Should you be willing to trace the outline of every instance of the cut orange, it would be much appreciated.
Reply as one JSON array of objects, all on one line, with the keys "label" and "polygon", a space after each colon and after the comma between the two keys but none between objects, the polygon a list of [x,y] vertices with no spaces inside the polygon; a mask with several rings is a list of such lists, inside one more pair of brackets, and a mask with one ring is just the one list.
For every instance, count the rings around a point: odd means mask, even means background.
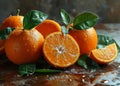
[{"label": "cut orange", "polygon": [[62,68],[70,66],[74,64],[78,59],[80,55],[80,51],[79,46],[72,36],[71,36],[68,34],[64,36],[61,32],[56,32],[49,34],[45,39],[43,46],[43,52],[45,56],[45,59],[52,65],[56,67],[60,67]]},{"label": "cut orange", "polygon": [[61,26],[60,26],[58,22],[57,24],[57,22],[53,20],[48,19],[44,21],[37,26],[36,29],[45,37],[50,34],[50,33],[55,32],[61,31]]},{"label": "cut orange", "polygon": [[117,57],[117,53],[118,53],[117,47],[115,43],[114,43],[112,44],[111,44],[107,46],[104,48],[96,49],[92,50],[91,55],[90,53],[90,57],[98,63],[100,64],[104,64],[108,63],[112,61]]}]

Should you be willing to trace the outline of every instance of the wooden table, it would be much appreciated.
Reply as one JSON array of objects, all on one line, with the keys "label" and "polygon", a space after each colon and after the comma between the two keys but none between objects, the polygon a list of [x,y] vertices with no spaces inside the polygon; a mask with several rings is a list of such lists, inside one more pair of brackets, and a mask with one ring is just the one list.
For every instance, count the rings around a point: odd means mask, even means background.
[{"label": "wooden table", "polygon": [[[22,77],[19,75],[18,74],[18,66],[13,64],[6,59],[7,58],[1,57],[0,62],[0,86],[112,86],[120,86],[120,54],[119,54],[116,60],[107,65],[104,66],[100,69],[96,71],[90,71],[81,67],[74,65],[72,67],[65,69],[62,73],[49,75],[35,76],[28,76]],[[120,24],[100,24],[94,27],[96,28],[98,34],[104,34],[110,36],[116,40],[119,45],[120,45]]]}]

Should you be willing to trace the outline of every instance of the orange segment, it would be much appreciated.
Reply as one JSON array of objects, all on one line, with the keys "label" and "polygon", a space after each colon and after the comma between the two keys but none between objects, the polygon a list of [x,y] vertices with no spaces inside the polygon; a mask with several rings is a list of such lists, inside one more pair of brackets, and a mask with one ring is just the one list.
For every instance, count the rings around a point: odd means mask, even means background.
[{"label": "orange segment", "polygon": [[77,43],[73,38],[73,37],[68,34],[65,36],[60,32],[56,32],[52,33],[46,37],[46,38],[43,45],[43,52],[45,56],[45,59],[52,65],[56,67],[67,67],[72,65],[76,62],[80,55],[80,52],[79,47]]},{"label": "orange segment", "polygon": [[96,49],[92,50],[91,54],[90,55],[91,58],[97,62],[101,64],[105,64],[110,62],[114,60],[117,56],[118,50],[117,52],[117,47],[115,43],[114,43],[112,44],[111,44],[107,46],[104,48]]},{"label": "orange segment", "polygon": [[61,31],[61,25],[60,27],[59,23],[55,22],[57,21],[47,19],[47,20],[44,21],[35,28],[45,37],[50,34],[50,33],[55,32]]}]

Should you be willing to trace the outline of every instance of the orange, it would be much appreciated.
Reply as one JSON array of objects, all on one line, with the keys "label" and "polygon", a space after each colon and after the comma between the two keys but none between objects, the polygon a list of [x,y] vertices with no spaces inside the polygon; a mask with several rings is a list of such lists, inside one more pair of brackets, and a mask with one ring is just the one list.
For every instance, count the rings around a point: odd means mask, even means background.
[{"label": "orange", "polygon": [[50,34],[50,33],[55,32],[61,31],[61,26],[60,26],[58,22],[57,24],[57,22],[53,20],[48,19],[44,21],[35,28],[45,37]]},{"label": "orange", "polygon": [[101,64],[105,64],[110,62],[114,60],[117,56],[118,50],[117,52],[117,47],[115,43],[114,43],[112,44],[111,44],[107,46],[104,48],[96,49],[92,50],[91,55],[90,53],[90,57],[98,63]]},{"label": "orange", "polygon": [[10,61],[16,64],[22,64],[34,62],[40,57],[42,53],[41,54],[42,50],[42,47],[44,40],[43,36],[35,29],[27,30],[19,29],[15,29],[14,31],[10,33],[10,34],[6,40],[5,45],[5,51],[7,56]]},{"label": "orange", "polygon": [[92,50],[96,48],[98,41],[97,34],[94,28],[92,26],[91,28],[84,30],[78,30],[74,28],[72,29],[74,30],[70,30],[69,33],[73,38],[74,36],[74,38],[77,42],[79,46],[81,55],[84,54],[89,54],[91,51]]},{"label": "orange", "polygon": [[80,55],[80,51],[79,47],[77,43],[74,39],[73,37],[68,34],[64,36],[61,32],[56,32],[49,34],[45,39],[43,46],[43,51],[45,58],[48,62],[49,63],[54,66],[56,67],[65,68],[63,67],[68,67],[74,64],[78,59]]},{"label": "orange", "polygon": [[[18,16],[10,16],[5,19],[4,20],[1,25],[0,27],[0,31],[1,30],[8,27],[17,28],[23,28],[23,16],[16,15]],[[1,54],[0,52],[1,55],[3,51],[4,53],[4,44],[5,40],[1,40],[0,38],[0,50]]]},{"label": "orange", "polygon": [[0,30],[7,27],[17,28],[18,27],[23,28],[23,16],[22,16],[16,15],[18,16],[10,16],[5,19],[4,20],[1,25]]}]

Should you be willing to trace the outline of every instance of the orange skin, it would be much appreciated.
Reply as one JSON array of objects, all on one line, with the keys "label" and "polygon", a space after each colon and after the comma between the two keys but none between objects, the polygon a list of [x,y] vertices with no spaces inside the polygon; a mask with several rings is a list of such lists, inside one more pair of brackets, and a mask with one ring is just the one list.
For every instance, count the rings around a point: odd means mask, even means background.
[{"label": "orange skin", "polygon": [[10,61],[16,64],[22,64],[34,62],[38,60],[38,59],[42,54],[42,47],[44,40],[43,36],[35,29],[30,30],[26,30],[18,29],[19,30],[14,30],[14,31],[10,33],[9,37],[6,39],[5,46],[5,51],[7,56]]},{"label": "orange skin", "polygon": [[68,67],[74,64],[78,59],[80,55],[80,51],[79,47],[77,43],[74,39],[73,37],[68,34],[65,36],[60,32],[56,32],[49,34],[45,39],[43,46],[43,51],[45,58],[48,62],[49,63],[55,67],[63,68]]},{"label": "orange skin", "polygon": [[79,46],[81,55],[84,54],[90,54],[91,51],[96,48],[98,42],[97,35],[97,34],[94,28],[92,27],[86,30],[78,30],[74,29],[69,31],[69,34],[74,37],[74,38],[77,42]]},{"label": "orange skin", "polygon": [[[23,28],[23,16],[10,16],[5,19],[4,20],[1,25],[0,27],[0,31],[1,30],[8,27],[17,28],[21,28],[19,29]],[[4,53],[4,44],[5,40],[1,40],[0,38],[0,54]]]},{"label": "orange skin", "polygon": [[60,32],[61,30],[61,26],[60,26],[58,22],[57,24],[57,22],[53,20],[48,19],[42,22],[42,23],[37,26],[36,27],[37,30],[45,37],[51,33],[56,32],[60,31],[58,32]]},{"label": "orange skin", "polygon": [[18,27],[23,28],[23,16],[10,16],[6,18],[2,23],[0,27],[0,30],[7,27],[17,28]]}]

